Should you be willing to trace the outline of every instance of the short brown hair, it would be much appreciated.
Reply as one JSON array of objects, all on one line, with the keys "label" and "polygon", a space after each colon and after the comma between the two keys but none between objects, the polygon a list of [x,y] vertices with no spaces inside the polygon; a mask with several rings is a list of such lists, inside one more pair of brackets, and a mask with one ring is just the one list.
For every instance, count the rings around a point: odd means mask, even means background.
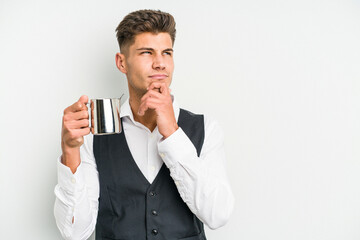
[{"label": "short brown hair", "polygon": [[155,34],[164,32],[169,34],[172,40],[172,44],[174,45],[176,31],[175,27],[176,23],[172,15],[168,13],[157,10],[139,10],[130,13],[122,20],[116,29],[117,34],[116,34],[120,49],[121,52],[123,52],[125,48],[131,45],[135,40],[135,35],[146,32],[155,33]]}]

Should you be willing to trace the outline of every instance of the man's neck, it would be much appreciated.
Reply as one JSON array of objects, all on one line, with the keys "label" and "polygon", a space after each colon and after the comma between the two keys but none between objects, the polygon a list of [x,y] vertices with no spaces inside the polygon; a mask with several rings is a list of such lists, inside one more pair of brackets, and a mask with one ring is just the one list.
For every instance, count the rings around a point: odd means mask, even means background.
[{"label": "man's neck", "polygon": [[140,116],[138,113],[139,108],[141,101],[139,98],[129,96],[129,102],[131,110],[133,114],[134,120],[140,123],[145,126],[152,132],[155,128],[157,125],[156,117],[157,117],[156,113],[154,109],[148,109],[143,116]]}]

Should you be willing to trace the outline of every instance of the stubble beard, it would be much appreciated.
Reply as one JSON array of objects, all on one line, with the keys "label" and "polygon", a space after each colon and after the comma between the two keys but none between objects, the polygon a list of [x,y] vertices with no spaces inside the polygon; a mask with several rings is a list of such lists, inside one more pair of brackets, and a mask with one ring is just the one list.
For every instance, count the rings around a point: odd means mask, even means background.
[{"label": "stubble beard", "polygon": [[140,100],[147,92],[147,90],[145,89],[134,89],[134,92],[137,99]]}]

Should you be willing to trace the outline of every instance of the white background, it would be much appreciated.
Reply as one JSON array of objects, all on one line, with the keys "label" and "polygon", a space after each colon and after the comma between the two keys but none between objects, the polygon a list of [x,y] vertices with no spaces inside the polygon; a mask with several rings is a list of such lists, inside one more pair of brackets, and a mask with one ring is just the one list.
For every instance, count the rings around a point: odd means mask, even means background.
[{"label": "white background", "polygon": [[0,239],[25,239],[44,240],[61,239],[53,218],[54,188],[57,181],[56,160],[61,153],[60,142],[61,121],[63,109],[85,94],[92,98],[103,97],[118,97],[127,92],[126,79],[115,67],[115,54],[118,48],[114,29],[125,15],[134,10],[147,8],[167,11],[173,14],[177,22],[177,37],[175,43],[175,70],[172,88],[181,106],[195,112],[214,116],[224,129],[226,138],[227,168],[236,199],[236,204],[232,218],[226,226],[215,231],[206,229],[209,240],[237,239],[246,240],[360,240],[360,2],[355,0],[243,1],[154,1],[94,1],[0,0],[0,7],[0,192]]}]

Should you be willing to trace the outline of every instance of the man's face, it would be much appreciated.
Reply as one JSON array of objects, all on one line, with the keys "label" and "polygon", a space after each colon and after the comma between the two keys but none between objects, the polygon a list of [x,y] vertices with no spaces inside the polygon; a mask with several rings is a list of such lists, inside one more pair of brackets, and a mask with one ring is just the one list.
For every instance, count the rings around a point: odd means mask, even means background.
[{"label": "man's face", "polygon": [[174,69],[173,56],[172,41],[170,35],[167,33],[160,33],[156,34],[150,33],[142,33],[137,35],[136,35],[134,43],[128,47],[126,54],[123,55],[124,59],[123,64],[124,68],[121,71],[127,75],[130,94],[135,93],[138,97],[143,95],[147,92],[147,88],[153,81],[165,82],[168,87],[170,86]]}]

